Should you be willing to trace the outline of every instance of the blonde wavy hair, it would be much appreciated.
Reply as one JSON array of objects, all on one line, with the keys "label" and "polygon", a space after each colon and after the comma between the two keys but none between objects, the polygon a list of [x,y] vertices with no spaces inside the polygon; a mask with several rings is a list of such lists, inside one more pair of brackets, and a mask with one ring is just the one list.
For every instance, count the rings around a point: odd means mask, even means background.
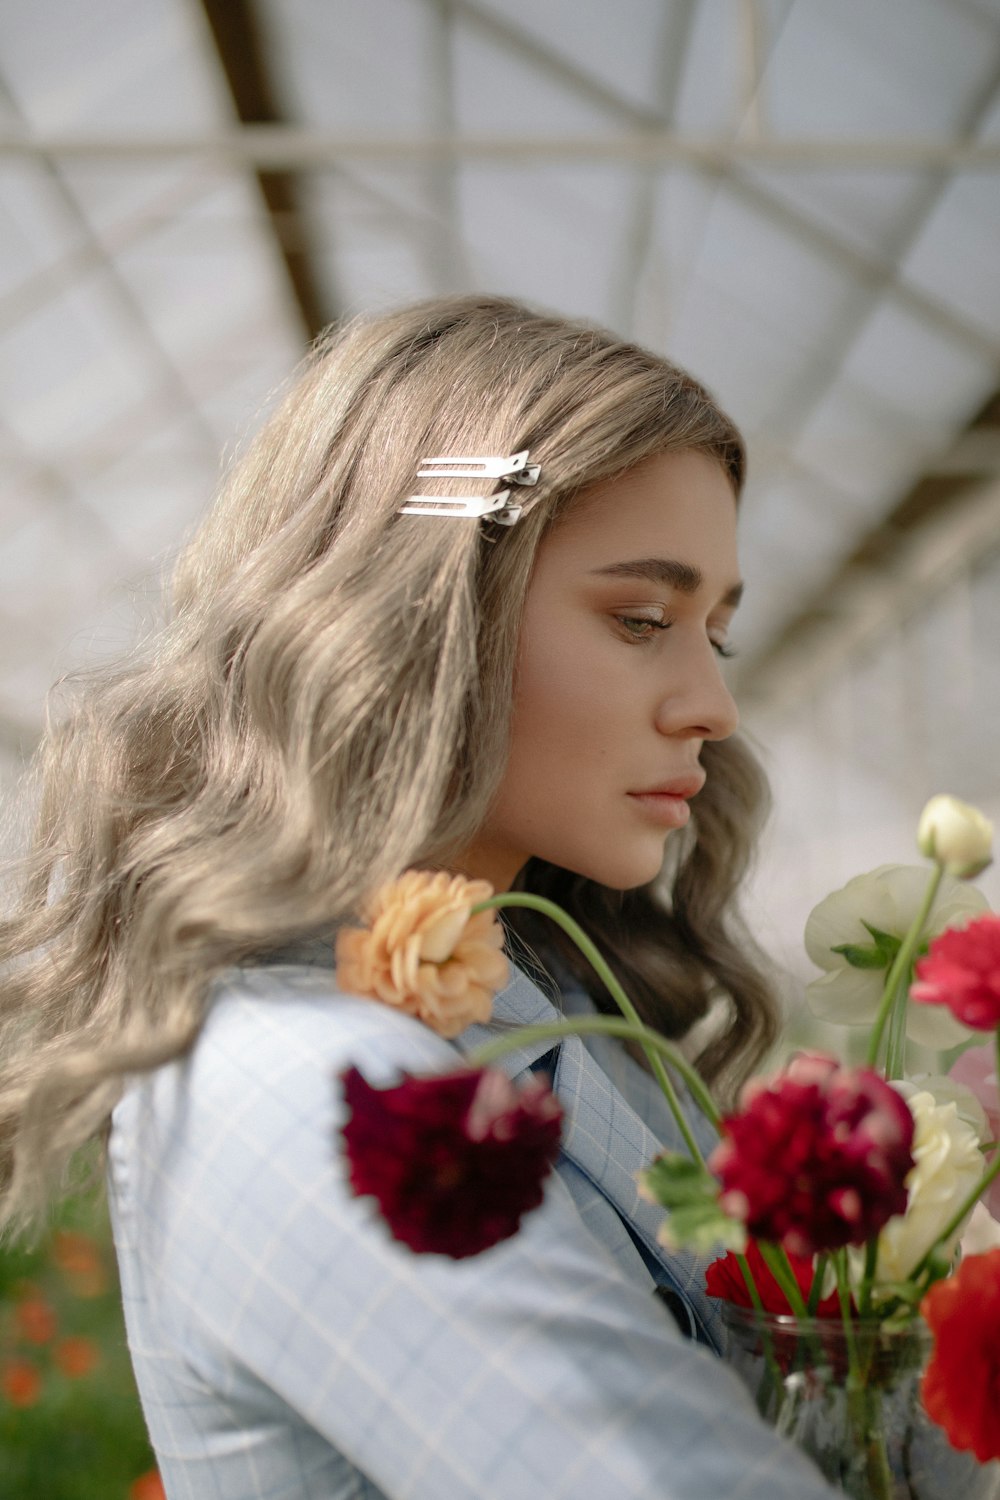
[{"label": "blonde wavy hair", "polygon": [[[169,621],[153,643],[110,670],[89,674],[36,755],[37,825],[21,868],[19,908],[0,925],[0,1223],[14,1230],[37,1222],[83,1143],[104,1136],[125,1077],[180,1057],[198,1038],[214,976],[295,940],[331,932],[373,887],[411,865],[446,864],[482,824],[505,762],[519,619],[539,539],[578,491],[664,450],[699,449],[716,456],[739,493],[745,460],[739,433],[697,382],[659,357],[606,333],[495,298],[459,296],[360,321],[327,337],[230,476],[175,572]],[[703,747],[711,771],[685,839],[672,843],[672,869],[655,885],[622,895],[532,861],[521,883],[556,895],[590,927],[622,974],[647,1019],[674,1034],[684,1032],[718,994],[728,998],[729,1022],[700,1059],[708,1075],[753,1061],[773,1034],[773,1001],[732,912],[765,788],[747,749],[732,740]],[[537,502],[515,527],[397,514],[422,457],[435,453],[508,453],[527,448],[543,468]],[[524,932],[537,949],[547,940],[524,919]]]}]

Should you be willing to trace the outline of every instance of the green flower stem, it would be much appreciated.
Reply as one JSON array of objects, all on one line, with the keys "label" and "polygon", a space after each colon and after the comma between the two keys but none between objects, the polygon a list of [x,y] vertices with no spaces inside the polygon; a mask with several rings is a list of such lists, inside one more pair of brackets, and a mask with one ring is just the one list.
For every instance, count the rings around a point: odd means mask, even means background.
[{"label": "green flower stem", "polygon": [[871,1304],[878,1253],[878,1235],[873,1235],[865,1245],[865,1260],[862,1281],[859,1298],[859,1318],[863,1320],[871,1316]]},{"label": "green flower stem", "polygon": [[807,1313],[810,1318],[814,1318],[817,1314],[817,1309],[822,1296],[822,1284],[825,1279],[830,1257],[827,1251],[818,1256],[814,1270],[813,1279],[807,1304]]},{"label": "green flower stem", "polygon": [[[635,1023],[618,1017],[601,1015],[580,1017],[560,1022],[548,1022],[520,1026],[480,1047],[469,1055],[472,1065],[485,1065],[525,1044],[538,1040],[557,1040],[568,1037],[591,1034],[609,1035],[638,1042],[648,1055],[665,1056],[681,1071],[678,1051],[672,1043],[640,1022]],[[704,1158],[677,1103],[675,1117],[694,1160],[704,1167]]]},{"label": "green flower stem", "polygon": [[892,1500],[895,1490],[887,1454],[883,1417],[878,1390],[870,1388],[869,1377],[872,1362],[878,1351],[878,1325],[863,1330],[866,1348],[864,1360],[860,1353],[855,1321],[852,1316],[848,1258],[846,1249],[840,1249],[833,1255],[848,1364],[847,1389],[847,1408],[865,1458],[867,1483],[873,1500]]},{"label": "green flower stem", "polygon": [[[898,1054],[905,1049],[905,1014],[909,985],[907,981],[926,921],[932,909],[943,875],[943,866],[935,864],[920,909],[904,938],[888,973],[869,1043],[867,1062],[870,1067],[876,1067],[884,1032],[891,1013],[898,1010],[904,1018],[902,1029],[902,1048],[897,1044],[894,1050]],[[903,1057],[899,1055],[887,1057],[886,1074],[887,1079],[903,1076]]]},{"label": "green flower stem", "polygon": [[833,1261],[842,1322],[844,1329],[848,1363],[849,1381],[858,1384],[863,1382],[854,1330],[851,1306],[851,1293],[846,1250],[838,1250],[833,1255]]},{"label": "green flower stem", "polygon": [[804,1319],[808,1318],[807,1305],[790,1265],[787,1254],[782,1247],[761,1241],[759,1245],[763,1258],[785,1296],[795,1316]]},{"label": "green flower stem", "polygon": [[[598,949],[581,927],[557,904],[543,897],[523,892],[509,892],[499,894],[475,906],[472,912],[509,907],[529,908],[547,916],[563,929],[588,960],[626,1018],[638,1030],[627,1033],[629,1039],[638,1041],[643,1048],[692,1158],[704,1167],[704,1159],[681,1108],[674,1086],[663,1065],[662,1056],[667,1056],[684,1080],[696,1104],[717,1130],[721,1131],[721,1117],[703,1082],[678,1049],[643,1024],[634,1006]],[[565,1035],[603,1029],[575,1024]]]},{"label": "green flower stem", "polygon": [[905,1072],[905,1059],[907,1036],[907,1009],[909,990],[913,980],[912,967],[899,977],[890,1010],[887,1032],[885,1073],[887,1079],[903,1077]]},{"label": "green flower stem", "polygon": [[[760,1294],[747,1258],[738,1253],[736,1257],[736,1263],[739,1267],[756,1314],[759,1319],[760,1345],[762,1349],[769,1381],[779,1405],[783,1399],[784,1383],[781,1377],[781,1368],[768,1325],[768,1312],[760,1299]],[[771,1401],[771,1390],[766,1395],[766,1405]]]},{"label": "green flower stem", "polygon": [[765,1316],[765,1309],[748,1261],[745,1254],[737,1252],[736,1259],[749,1294],[755,1312],[761,1317]]}]

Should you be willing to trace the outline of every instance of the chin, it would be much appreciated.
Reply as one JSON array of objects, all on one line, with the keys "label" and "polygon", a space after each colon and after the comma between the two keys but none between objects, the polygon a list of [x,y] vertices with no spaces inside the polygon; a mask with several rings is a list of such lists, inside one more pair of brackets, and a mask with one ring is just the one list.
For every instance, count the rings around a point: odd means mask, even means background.
[{"label": "chin", "polygon": [[663,866],[664,852],[662,847],[653,855],[634,854],[630,857],[621,852],[614,860],[604,857],[563,864],[563,867],[609,889],[623,892],[647,885],[658,877]]}]

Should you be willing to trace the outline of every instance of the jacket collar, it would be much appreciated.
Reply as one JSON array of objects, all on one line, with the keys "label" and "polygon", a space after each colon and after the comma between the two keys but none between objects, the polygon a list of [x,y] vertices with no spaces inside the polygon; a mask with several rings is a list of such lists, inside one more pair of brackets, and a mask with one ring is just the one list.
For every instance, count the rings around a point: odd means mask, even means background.
[{"label": "jacket collar", "polygon": [[[611,1203],[644,1249],[644,1259],[657,1280],[681,1296],[699,1336],[717,1350],[723,1339],[717,1305],[703,1290],[707,1260],[685,1251],[666,1251],[656,1237],[663,1220],[663,1209],[639,1197],[636,1174],[664,1149],[664,1143],[655,1137],[592,1057],[580,1037],[568,1037],[558,1044],[553,1086],[566,1110],[562,1151]],[[564,1019],[560,1012],[524,974],[517,970],[511,983],[497,995],[491,1025],[469,1027],[453,1043],[465,1056],[512,1027]],[[496,1064],[514,1078],[554,1050],[551,1039],[526,1044],[498,1059]],[[682,1149],[672,1141],[666,1143],[670,1149]]]}]

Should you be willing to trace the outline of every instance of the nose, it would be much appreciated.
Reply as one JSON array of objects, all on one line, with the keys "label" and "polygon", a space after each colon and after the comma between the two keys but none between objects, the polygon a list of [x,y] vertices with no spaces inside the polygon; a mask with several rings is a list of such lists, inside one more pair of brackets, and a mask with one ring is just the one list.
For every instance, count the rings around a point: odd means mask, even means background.
[{"label": "nose", "polygon": [[681,675],[676,674],[679,664],[675,660],[670,682],[660,694],[655,717],[656,727],[661,734],[709,740],[722,740],[733,734],[739,725],[739,712],[734,698],[723,676],[719,657],[706,637],[701,645],[689,654]]}]

